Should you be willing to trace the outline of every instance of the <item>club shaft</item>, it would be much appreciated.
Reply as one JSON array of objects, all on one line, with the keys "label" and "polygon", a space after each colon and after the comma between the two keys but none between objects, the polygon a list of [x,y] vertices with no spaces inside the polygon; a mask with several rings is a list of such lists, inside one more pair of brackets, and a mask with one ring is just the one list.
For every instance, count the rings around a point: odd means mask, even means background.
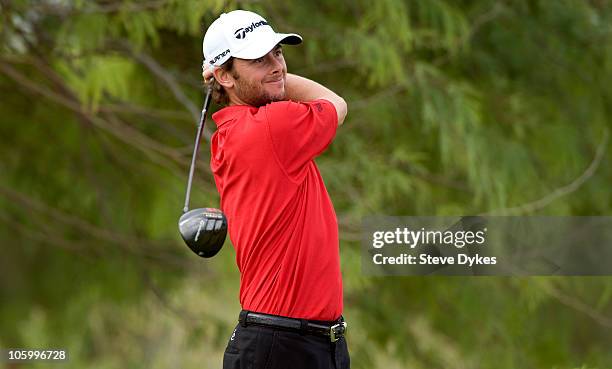
[{"label": "club shaft", "polygon": [[184,213],[189,210],[189,206],[190,196],[194,172],[195,171],[196,161],[198,155],[201,138],[204,128],[206,118],[206,114],[208,109],[210,105],[211,94],[212,88],[211,84],[208,84],[207,91],[197,131],[194,148],[188,180],[185,200],[185,204],[183,210]]}]

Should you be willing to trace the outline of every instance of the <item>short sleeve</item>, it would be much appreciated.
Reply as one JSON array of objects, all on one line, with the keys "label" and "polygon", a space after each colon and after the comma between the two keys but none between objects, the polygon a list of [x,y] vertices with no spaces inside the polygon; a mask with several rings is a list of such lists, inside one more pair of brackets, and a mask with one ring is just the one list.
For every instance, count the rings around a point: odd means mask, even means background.
[{"label": "short sleeve", "polygon": [[338,124],[337,113],[333,104],[326,100],[320,99],[308,102],[302,102],[284,101],[271,103],[266,106],[268,125],[273,147],[279,161],[289,175],[295,178],[307,164],[326,149],[334,138]]}]

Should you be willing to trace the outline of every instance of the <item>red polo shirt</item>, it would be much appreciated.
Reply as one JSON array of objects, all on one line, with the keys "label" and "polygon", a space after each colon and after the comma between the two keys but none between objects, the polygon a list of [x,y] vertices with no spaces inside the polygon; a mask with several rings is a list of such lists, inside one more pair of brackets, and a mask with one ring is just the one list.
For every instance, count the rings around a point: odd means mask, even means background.
[{"label": "red polo shirt", "polygon": [[228,218],[229,235],[236,252],[236,261],[241,274],[240,301],[243,309],[262,313],[317,320],[334,320],[340,316],[343,308],[342,283],[339,261],[338,229],[335,211],[318,169],[313,159],[324,151],[334,138],[338,121],[335,107],[328,100],[316,100],[309,102],[284,101],[271,103],[259,108],[242,105],[226,107],[211,116],[219,127],[211,139],[211,166],[221,199],[221,208]]}]

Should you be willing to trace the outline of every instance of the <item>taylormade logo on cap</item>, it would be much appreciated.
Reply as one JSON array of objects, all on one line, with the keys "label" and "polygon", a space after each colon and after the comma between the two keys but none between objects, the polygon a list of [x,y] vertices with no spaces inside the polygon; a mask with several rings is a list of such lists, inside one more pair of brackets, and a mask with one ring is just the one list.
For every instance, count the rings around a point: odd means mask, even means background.
[{"label": "taylormade logo on cap", "polygon": [[251,32],[256,28],[263,25],[267,25],[269,24],[265,21],[263,20],[258,22],[254,22],[249,26],[245,28],[240,28],[234,32],[235,37],[238,39],[244,39],[246,35],[246,33]]}]

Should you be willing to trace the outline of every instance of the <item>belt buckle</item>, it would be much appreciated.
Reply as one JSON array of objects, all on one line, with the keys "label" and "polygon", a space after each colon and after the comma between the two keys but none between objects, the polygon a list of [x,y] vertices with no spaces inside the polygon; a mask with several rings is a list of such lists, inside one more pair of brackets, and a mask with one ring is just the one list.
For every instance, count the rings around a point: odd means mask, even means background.
[{"label": "belt buckle", "polygon": [[[347,328],[347,323],[345,322],[341,322],[330,327],[330,338],[331,342],[335,342],[341,338],[346,332]],[[340,331],[336,334],[336,329],[341,327]]]}]

